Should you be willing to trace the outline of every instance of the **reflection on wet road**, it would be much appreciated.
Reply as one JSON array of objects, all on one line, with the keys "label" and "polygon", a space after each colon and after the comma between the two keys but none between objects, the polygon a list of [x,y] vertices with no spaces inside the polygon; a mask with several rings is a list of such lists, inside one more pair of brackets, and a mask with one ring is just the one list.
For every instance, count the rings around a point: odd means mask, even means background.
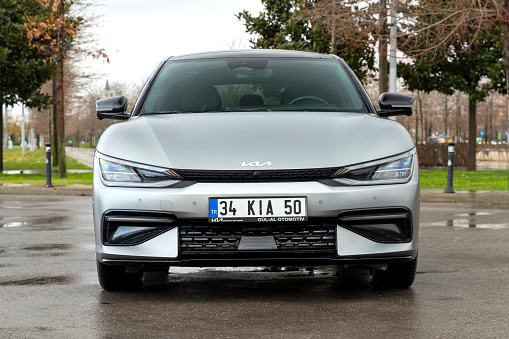
[{"label": "reflection on wet road", "polygon": [[467,228],[490,229],[498,230],[499,229],[509,229],[509,213],[505,210],[483,210],[477,207],[473,207],[462,213],[455,213],[449,209],[443,211],[444,215],[442,220],[430,222],[421,222],[421,227],[432,226],[444,226],[456,228]]},{"label": "reflection on wet road", "polygon": [[74,278],[73,276],[51,276],[47,277],[39,277],[26,279],[16,280],[8,280],[0,282],[0,286],[15,285],[21,286],[22,285],[42,285],[63,284],[67,284],[73,282]]},{"label": "reflection on wet road", "polygon": [[19,217],[14,217],[0,218],[0,227],[10,227],[31,226],[54,225],[59,223],[63,223],[70,218],[63,216],[54,216],[48,215],[50,216],[35,216],[27,218]]},{"label": "reflection on wet road", "polygon": [[99,286],[96,275],[91,203],[90,197],[56,197],[0,196],[0,338],[125,338],[200,337],[312,338],[319,337],[342,338],[411,338],[506,337],[509,332],[509,290],[506,285],[509,279],[509,208],[487,208],[465,203],[422,203],[418,274],[413,287],[407,290],[378,290],[368,287],[366,271],[340,271],[337,267],[293,268],[262,267],[232,268],[171,268],[169,274],[154,273],[144,274],[145,288],[140,292],[103,292]]}]

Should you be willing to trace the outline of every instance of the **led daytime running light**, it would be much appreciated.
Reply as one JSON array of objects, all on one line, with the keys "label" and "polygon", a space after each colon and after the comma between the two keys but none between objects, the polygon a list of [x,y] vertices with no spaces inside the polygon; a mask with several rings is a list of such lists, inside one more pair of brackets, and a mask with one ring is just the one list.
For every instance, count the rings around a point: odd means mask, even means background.
[{"label": "led daytime running light", "polygon": [[105,186],[122,187],[167,187],[175,184],[181,181],[178,173],[171,169],[155,167],[121,160],[102,155],[97,152],[96,156],[98,159],[98,165],[101,173],[100,177],[101,181]]},{"label": "led daytime running light", "polygon": [[[334,180],[347,185],[369,185],[392,184],[406,183],[410,181],[413,173],[413,162],[416,152],[414,148],[410,151],[400,155],[367,163],[347,167],[339,169],[335,174],[336,178]],[[347,178],[355,173],[364,172],[361,170],[365,170],[366,176],[363,178]]]}]

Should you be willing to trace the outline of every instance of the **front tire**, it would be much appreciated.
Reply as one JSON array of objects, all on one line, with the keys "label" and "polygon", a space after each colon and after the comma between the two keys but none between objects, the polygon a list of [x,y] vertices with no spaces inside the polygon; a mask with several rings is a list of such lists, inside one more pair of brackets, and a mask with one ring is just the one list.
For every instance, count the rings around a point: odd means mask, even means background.
[{"label": "front tire", "polygon": [[97,265],[98,279],[101,286],[104,290],[111,291],[128,291],[137,290],[142,289],[143,283],[142,277],[143,273],[126,273],[125,268],[122,266],[105,265],[97,261]]},{"label": "front tire", "polygon": [[386,270],[370,270],[370,285],[376,288],[395,289],[405,289],[411,286],[415,279],[417,264],[417,258],[407,262],[390,264]]}]

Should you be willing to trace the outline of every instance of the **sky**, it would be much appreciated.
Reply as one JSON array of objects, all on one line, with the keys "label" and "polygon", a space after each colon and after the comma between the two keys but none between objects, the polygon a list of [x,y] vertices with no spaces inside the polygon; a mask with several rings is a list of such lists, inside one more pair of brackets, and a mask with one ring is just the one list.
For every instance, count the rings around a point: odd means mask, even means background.
[{"label": "sky", "polygon": [[[111,85],[115,82],[142,85],[161,61],[171,56],[207,51],[224,50],[233,46],[237,49],[250,48],[249,37],[242,22],[234,16],[244,9],[255,15],[264,9],[261,0],[95,0],[96,5],[88,9],[88,15],[97,17],[96,27],[91,28],[96,38],[97,48],[104,48],[110,60],[109,64],[101,60],[87,60],[87,70],[103,74],[104,78],[91,86],[95,87],[104,86],[107,79]],[[17,105],[12,108],[12,116],[21,117],[21,107]]]},{"label": "sky", "polygon": [[92,66],[103,73],[110,82],[117,81],[138,83],[145,81],[160,62],[170,56],[197,52],[230,49],[232,45],[236,48],[249,48],[249,36],[245,31],[245,26],[234,15],[246,9],[253,14],[258,14],[263,8],[260,0],[103,0],[89,11],[99,17],[96,31],[98,47],[105,48],[110,60],[109,64],[96,60]]}]

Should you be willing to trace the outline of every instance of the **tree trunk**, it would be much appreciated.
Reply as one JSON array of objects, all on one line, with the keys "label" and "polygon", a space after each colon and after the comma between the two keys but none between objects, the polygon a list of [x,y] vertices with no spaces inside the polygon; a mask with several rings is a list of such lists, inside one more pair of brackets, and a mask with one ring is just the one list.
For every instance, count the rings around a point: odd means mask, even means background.
[{"label": "tree trunk", "polygon": [[418,132],[419,128],[419,118],[418,120],[419,115],[417,112],[415,115],[415,144],[418,144],[419,142]]},{"label": "tree trunk", "polygon": [[67,176],[66,164],[65,149],[65,131],[64,108],[64,99],[63,76],[63,64],[64,62],[62,57],[59,57],[57,68],[57,73],[56,77],[57,81],[57,99],[56,97],[57,105],[56,117],[57,123],[57,130],[56,132],[57,136],[58,168],[59,178],[66,178]]},{"label": "tree trunk", "polygon": [[444,108],[443,123],[444,121],[444,133],[445,135],[449,135],[448,130],[448,118],[449,114],[448,109],[448,97],[449,96],[445,95]]},{"label": "tree trunk", "polygon": [[388,92],[388,75],[387,52],[388,52],[387,47],[388,28],[387,19],[387,0],[380,0],[380,12],[379,35],[379,95],[383,93]]},{"label": "tree trunk", "polygon": [[3,139],[4,126],[3,117],[3,104],[4,103],[0,102],[0,141],[2,142],[2,146],[0,148],[0,174],[3,173],[3,146],[4,148]]},{"label": "tree trunk", "polygon": [[336,36],[336,25],[334,17],[331,20],[331,41],[330,50],[330,54],[337,55]]},{"label": "tree trunk", "polygon": [[488,112],[488,124],[487,122],[488,127],[486,129],[486,140],[487,140],[489,144],[491,144],[491,140],[493,140],[495,136],[494,134],[493,136],[493,95],[490,95],[489,107],[490,107],[489,111]]},{"label": "tree trunk", "polygon": [[[509,89],[509,20],[508,22],[509,16],[509,1],[505,0],[507,1],[503,1],[503,15],[505,16],[504,20],[500,20],[502,28],[502,41],[503,49],[504,65],[506,76],[506,88]],[[508,125],[509,127],[509,93],[506,99],[507,104],[506,109]],[[508,188],[509,186],[509,178],[508,180]]]},{"label": "tree trunk", "polygon": [[455,142],[457,143],[460,142],[460,129],[461,113],[461,109],[460,104],[461,96],[460,92],[457,92],[456,95],[456,138]]},{"label": "tree trunk", "polygon": [[422,94],[421,92],[417,92],[419,93],[418,99],[419,97],[419,114],[421,123],[420,140],[421,144],[424,144],[425,139],[424,138],[424,128],[425,128],[423,112],[422,105]]},{"label": "tree trunk", "polygon": [[51,125],[50,136],[50,141],[52,149],[51,148],[52,158],[52,166],[58,166],[58,149],[57,128],[58,130],[57,123],[57,80],[55,76],[52,81],[53,108],[51,116],[51,120],[50,127]]},{"label": "tree trunk", "polygon": [[485,130],[483,138],[484,137],[483,143],[486,144],[488,143],[488,117],[486,114],[485,119]]},{"label": "tree trunk", "polygon": [[[419,144],[419,116],[421,119],[421,125],[422,123],[422,103],[421,92],[419,91],[417,91],[418,107],[418,111],[416,115],[416,144]],[[420,139],[420,140],[422,144],[422,135]]]},{"label": "tree trunk", "polygon": [[331,37],[330,54],[337,55],[337,51],[336,36],[337,32],[336,31],[336,22],[335,11],[336,7],[335,0],[332,1],[332,5],[331,22],[330,20],[331,28]]},{"label": "tree trunk", "polygon": [[[65,148],[65,127],[64,104],[64,54],[63,54],[61,41],[63,40],[64,32],[62,24],[60,24],[58,31],[58,47],[56,81],[56,98],[57,108],[56,113],[57,123],[58,165],[59,178],[66,178],[67,176]],[[64,15],[64,5],[63,0],[60,0],[58,5],[59,7],[59,15],[62,22]]]},{"label": "tree trunk", "polygon": [[469,97],[469,120],[468,124],[469,128],[468,143],[467,157],[466,170],[469,171],[476,171],[476,135],[477,131],[476,118],[476,102]]}]

